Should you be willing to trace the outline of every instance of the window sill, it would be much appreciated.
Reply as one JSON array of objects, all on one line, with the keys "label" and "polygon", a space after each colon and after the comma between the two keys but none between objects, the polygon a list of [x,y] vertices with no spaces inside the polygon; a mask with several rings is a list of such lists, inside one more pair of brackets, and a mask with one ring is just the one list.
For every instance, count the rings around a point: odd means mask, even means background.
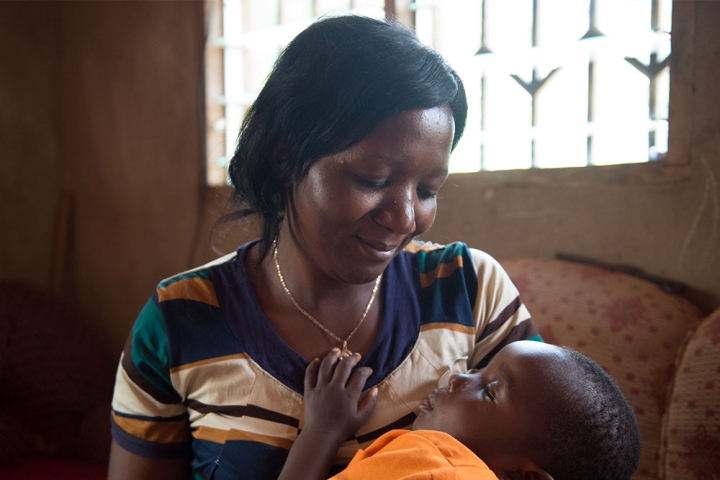
[{"label": "window sill", "polygon": [[606,184],[664,184],[684,181],[689,179],[691,174],[691,166],[687,163],[678,163],[665,160],[660,160],[654,162],[633,164],[547,169],[492,171],[450,174],[448,183],[458,186],[530,186],[557,185],[582,187],[591,185]]}]

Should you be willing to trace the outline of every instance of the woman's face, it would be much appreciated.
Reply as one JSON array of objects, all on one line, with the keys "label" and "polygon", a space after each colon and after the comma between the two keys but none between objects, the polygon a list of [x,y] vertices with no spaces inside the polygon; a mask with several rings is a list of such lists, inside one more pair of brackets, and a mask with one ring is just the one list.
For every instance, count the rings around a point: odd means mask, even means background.
[{"label": "woman's face", "polygon": [[309,168],[303,180],[292,188],[287,214],[291,229],[289,233],[306,259],[332,278],[348,283],[367,283],[377,277],[387,265],[413,238],[429,229],[434,221],[437,207],[437,194],[447,178],[449,157],[454,133],[454,121],[450,107],[442,107],[406,111],[385,120],[359,142],[345,151],[319,159]]}]

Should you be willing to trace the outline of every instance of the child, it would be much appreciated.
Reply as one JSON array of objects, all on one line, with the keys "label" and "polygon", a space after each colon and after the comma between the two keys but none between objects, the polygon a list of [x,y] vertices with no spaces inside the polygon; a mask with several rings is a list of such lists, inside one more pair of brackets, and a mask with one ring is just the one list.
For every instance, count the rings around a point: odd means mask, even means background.
[{"label": "child", "polygon": [[[573,350],[533,341],[518,341],[505,346],[484,369],[450,376],[448,387],[434,390],[419,405],[419,413],[411,431],[397,430],[384,434],[366,449],[358,452],[346,469],[333,478],[340,480],[383,478],[442,479],[448,478],[548,480],[579,479],[629,479],[637,467],[640,451],[639,433],[633,411],[614,382],[595,362]],[[335,348],[322,361],[315,359],[307,368],[305,380],[305,424],[291,450],[279,479],[325,479],[339,445],[363,424],[374,408],[375,387],[362,396],[360,391],[371,371],[367,366],[350,373],[360,358],[357,354],[339,361],[340,352]]]}]

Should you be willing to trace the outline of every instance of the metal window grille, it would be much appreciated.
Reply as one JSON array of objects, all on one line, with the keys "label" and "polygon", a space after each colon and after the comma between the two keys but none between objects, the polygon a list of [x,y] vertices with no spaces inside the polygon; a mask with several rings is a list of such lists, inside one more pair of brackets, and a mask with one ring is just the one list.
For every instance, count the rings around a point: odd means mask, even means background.
[{"label": "metal window grille", "polygon": [[211,185],[225,184],[227,164],[235,148],[236,138],[244,114],[256,97],[281,50],[299,33],[318,17],[336,12],[350,12],[380,18],[386,17],[385,0],[208,0],[207,9],[209,36],[206,54],[207,128],[207,183]]},{"label": "metal window grille", "polygon": [[465,136],[451,158],[451,171],[460,172],[513,169],[567,167],[646,162],[663,158],[667,152],[671,0],[419,0],[412,3],[416,31],[420,39],[440,51],[459,72],[468,93],[469,113]]},{"label": "metal window grille", "polygon": [[566,167],[646,162],[663,158],[667,150],[669,82],[671,0],[238,0],[208,0],[209,39],[206,57],[208,184],[225,184],[227,160],[232,154],[243,115],[256,96],[281,49],[315,18],[334,11],[350,11],[379,18],[389,14],[411,24],[420,39],[442,53],[462,77],[468,95],[469,111],[465,135],[451,157],[450,170],[454,172],[514,169]]}]

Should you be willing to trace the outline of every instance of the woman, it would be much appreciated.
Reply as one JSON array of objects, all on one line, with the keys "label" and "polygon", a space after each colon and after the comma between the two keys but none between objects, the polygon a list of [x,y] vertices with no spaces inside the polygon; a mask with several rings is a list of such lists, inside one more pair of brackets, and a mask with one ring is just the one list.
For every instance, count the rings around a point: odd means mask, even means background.
[{"label": "woman", "polygon": [[213,478],[276,478],[302,423],[303,375],[309,360],[324,356],[333,348],[360,353],[368,376],[365,388],[378,387],[374,415],[339,450],[334,471],[340,471],[358,449],[388,430],[412,425],[417,405],[447,372],[483,366],[505,343],[538,335],[508,276],[490,256],[459,243],[445,247],[412,241],[434,223],[437,194],[447,177],[449,155],[463,133],[467,107],[462,82],[438,54],[420,44],[410,31],[393,24],[354,15],[320,20],[296,37],[283,53],[244,121],[229,173],[241,207],[238,218],[258,215],[262,220],[262,237],[214,263],[163,281],[136,321],[121,360],[114,396],[110,479]]}]

